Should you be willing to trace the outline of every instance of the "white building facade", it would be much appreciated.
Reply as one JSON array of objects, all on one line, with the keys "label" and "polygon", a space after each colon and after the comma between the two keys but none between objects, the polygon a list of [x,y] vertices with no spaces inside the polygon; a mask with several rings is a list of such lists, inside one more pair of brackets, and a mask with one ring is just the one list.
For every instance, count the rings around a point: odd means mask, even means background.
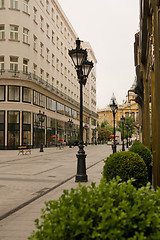
[{"label": "white building facade", "polygon": [[[71,138],[72,142],[78,141],[79,135],[79,84],[77,80],[77,75],[71,60],[68,54],[69,49],[75,48],[75,42],[77,35],[64,13],[57,0],[0,0],[0,149],[14,149],[22,145],[28,145],[34,147],[38,147],[42,136],[45,146],[55,146],[60,137],[67,142],[70,140],[70,130],[72,131]],[[87,137],[87,141],[91,143],[93,138],[93,134],[97,124],[96,103],[96,59],[93,51],[89,43],[84,42],[82,47],[87,48],[89,60],[93,61],[94,65],[84,89],[84,124],[87,124],[88,130],[84,130],[84,138]],[[37,115],[40,111],[45,113],[46,117],[44,122],[41,127]],[[70,118],[73,122],[72,130],[69,128],[68,121]]]}]

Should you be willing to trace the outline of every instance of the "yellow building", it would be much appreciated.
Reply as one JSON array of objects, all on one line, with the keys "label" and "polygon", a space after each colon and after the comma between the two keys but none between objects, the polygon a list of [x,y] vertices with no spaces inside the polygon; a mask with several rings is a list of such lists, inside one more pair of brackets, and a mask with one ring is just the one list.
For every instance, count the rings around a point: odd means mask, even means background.
[{"label": "yellow building", "polygon": [[[135,101],[135,97],[136,97],[135,93],[132,91],[133,87],[128,91],[127,99],[126,102],[121,105],[118,105],[118,109],[115,118],[116,118],[115,125],[117,128],[117,122],[121,120],[122,114],[125,118],[127,116],[131,116],[133,119],[134,125],[137,129],[136,133],[137,132],[135,137],[137,138],[138,137],[137,135],[139,132],[139,114],[138,105]],[[112,127],[113,125],[113,114],[109,105],[104,109],[99,109],[97,110],[98,118],[98,123],[101,124],[102,122],[106,120]]]}]

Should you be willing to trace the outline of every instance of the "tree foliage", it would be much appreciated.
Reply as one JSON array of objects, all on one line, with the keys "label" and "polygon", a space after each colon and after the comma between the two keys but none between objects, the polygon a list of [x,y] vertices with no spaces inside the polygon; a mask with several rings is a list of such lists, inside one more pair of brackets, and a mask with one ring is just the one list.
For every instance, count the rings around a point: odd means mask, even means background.
[{"label": "tree foliage", "polygon": [[[129,116],[127,116],[125,117],[124,126],[124,139],[127,139],[127,137],[131,138],[133,133],[134,133],[135,129],[133,122],[133,118]],[[122,122],[121,120],[117,122],[118,124],[118,131],[119,131],[121,132],[121,136],[122,136],[122,131],[123,133],[122,128]]]},{"label": "tree foliage", "polygon": [[98,142],[104,141],[102,142],[107,142],[109,137],[112,133],[112,128],[109,124],[108,121],[104,120],[101,124],[102,125],[98,125],[97,130],[98,128]]}]

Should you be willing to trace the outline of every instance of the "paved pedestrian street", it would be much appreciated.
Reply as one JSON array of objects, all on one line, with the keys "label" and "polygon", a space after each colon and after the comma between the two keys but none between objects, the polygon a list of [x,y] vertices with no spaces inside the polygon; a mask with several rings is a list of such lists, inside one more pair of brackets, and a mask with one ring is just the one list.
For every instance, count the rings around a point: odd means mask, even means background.
[{"label": "paved pedestrian street", "polygon": [[[34,219],[41,215],[41,208],[44,207],[44,202],[53,199],[58,199],[63,192],[64,189],[69,189],[77,187],[78,183],[75,183],[75,176],[77,168],[77,160],[76,155],[79,147],[70,148],[66,147],[60,150],[56,148],[45,148],[43,152],[39,152],[39,149],[32,149],[31,154],[21,155],[23,154],[18,155],[18,150],[0,151],[0,226],[0,239],[5,240],[26,240],[34,228]],[[87,155],[86,160],[87,173],[88,177],[88,182],[82,184],[89,184],[94,181],[98,184],[102,176],[102,172],[104,163],[103,160],[112,153],[111,146],[103,145],[91,145],[84,148]]]}]

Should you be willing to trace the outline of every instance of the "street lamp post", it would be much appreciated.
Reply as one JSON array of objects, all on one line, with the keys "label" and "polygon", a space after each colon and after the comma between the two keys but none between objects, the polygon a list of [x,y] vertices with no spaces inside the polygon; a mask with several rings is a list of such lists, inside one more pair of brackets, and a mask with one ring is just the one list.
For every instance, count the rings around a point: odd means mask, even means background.
[{"label": "street lamp post", "polygon": [[128,136],[129,126],[130,125],[126,124],[127,134],[127,142],[126,146],[128,149]]},{"label": "street lamp post", "polygon": [[113,122],[114,136],[113,153],[117,152],[116,151],[116,147],[115,136],[115,116],[118,109],[117,103],[114,93],[113,94],[110,101],[110,107],[112,111],[113,115]]},{"label": "street lamp post", "polygon": [[84,126],[84,127],[86,131],[86,139],[85,146],[87,146],[87,131],[88,127],[86,123]]},{"label": "street lamp post", "polygon": [[70,128],[70,139],[69,148],[72,148],[71,137],[71,130],[73,125],[73,121],[69,119],[68,123]]},{"label": "street lamp post", "polygon": [[86,173],[86,163],[85,158],[86,160],[86,155],[84,150],[83,133],[83,87],[86,84],[88,76],[90,72],[93,67],[93,65],[92,61],[88,61],[87,58],[87,50],[80,47],[81,42],[78,38],[76,41],[76,49],[69,50],[69,55],[71,58],[74,64],[77,74],[80,86],[80,138],[79,149],[77,155],[77,173],[75,179],[76,182],[86,182],[88,181],[88,177]]},{"label": "street lamp post", "polygon": [[46,115],[45,115],[43,111],[43,115],[39,109],[39,113],[37,114],[39,121],[41,124],[41,141],[40,148],[40,152],[43,152],[43,145],[42,132],[42,124],[45,120]]},{"label": "street lamp post", "polygon": [[97,145],[97,135],[96,137],[97,133],[96,135],[97,129],[96,127],[95,130],[95,145]]},{"label": "street lamp post", "polygon": [[121,120],[122,124],[122,151],[125,151],[124,140],[124,125],[125,119],[123,115],[122,116]]}]

